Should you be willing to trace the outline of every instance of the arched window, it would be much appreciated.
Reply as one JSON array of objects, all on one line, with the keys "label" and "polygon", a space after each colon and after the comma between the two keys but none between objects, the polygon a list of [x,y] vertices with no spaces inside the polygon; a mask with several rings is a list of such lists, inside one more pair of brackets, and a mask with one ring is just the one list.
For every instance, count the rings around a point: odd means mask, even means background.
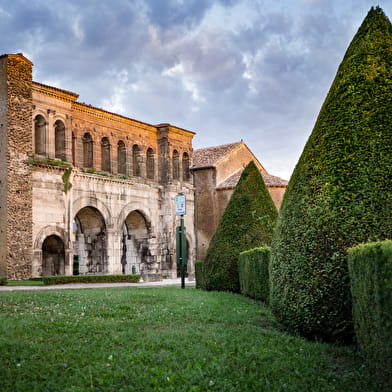
[{"label": "arched window", "polygon": [[147,178],[152,179],[154,179],[155,162],[154,159],[154,152],[152,148],[148,148],[146,156],[146,164]]},{"label": "arched window", "polygon": [[64,124],[61,120],[57,120],[54,125],[55,139],[55,158],[61,159],[62,160],[66,160],[65,147],[66,147],[65,138],[65,128]]},{"label": "arched window", "polygon": [[121,139],[118,143],[117,148],[117,170],[119,174],[126,174],[126,151],[125,144]]},{"label": "arched window", "polygon": [[107,137],[103,137],[101,141],[101,170],[105,171],[110,172],[111,168],[110,161],[110,145],[109,140]]},{"label": "arched window", "polygon": [[45,118],[41,115],[37,115],[34,120],[34,129],[35,149],[35,153],[37,154],[44,155],[46,152],[46,147],[45,149],[46,141],[46,122]]},{"label": "arched window", "polygon": [[83,167],[88,168],[92,168],[93,166],[93,141],[91,136],[90,133],[85,133],[83,137]]},{"label": "arched window", "polygon": [[175,150],[173,151],[172,162],[172,175],[174,180],[178,180],[180,176],[179,158],[179,154],[177,150]]},{"label": "arched window", "polygon": [[139,146],[135,144],[132,149],[132,155],[133,171],[133,175],[136,176],[141,176],[141,152]]},{"label": "arched window", "polygon": [[183,181],[189,181],[190,179],[189,160],[189,156],[187,152],[184,152],[183,154],[182,161],[183,177]]}]

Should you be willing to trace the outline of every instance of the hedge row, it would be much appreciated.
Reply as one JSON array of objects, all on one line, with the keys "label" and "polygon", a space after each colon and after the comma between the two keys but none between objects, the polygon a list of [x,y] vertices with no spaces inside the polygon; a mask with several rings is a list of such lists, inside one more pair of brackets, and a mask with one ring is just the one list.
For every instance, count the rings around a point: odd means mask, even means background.
[{"label": "hedge row", "polygon": [[358,246],[351,248],[348,252],[350,282],[353,305],[353,319],[355,332],[359,346],[366,360],[369,364],[383,380],[389,380],[392,389],[392,263],[392,240],[381,241]]},{"label": "hedge row", "polygon": [[240,289],[241,293],[252,298],[264,301],[264,302],[269,303],[269,271],[270,247],[259,247],[261,248],[256,248],[240,253],[239,260],[239,271]]},{"label": "hedge row", "polygon": [[197,260],[199,261],[195,261],[195,266],[194,264],[195,270],[195,278],[196,282],[195,287],[198,289],[202,289],[204,288],[203,273],[203,267],[204,261],[202,260]]},{"label": "hedge row", "polygon": [[140,280],[140,274],[134,274],[132,275],[82,275],[60,276],[47,276],[41,277],[44,285],[69,284],[67,283],[119,283],[123,282],[132,283],[138,283]]},{"label": "hedge row", "polygon": [[0,285],[6,285],[7,283],[7,277],[5,276],[0,276]]}]

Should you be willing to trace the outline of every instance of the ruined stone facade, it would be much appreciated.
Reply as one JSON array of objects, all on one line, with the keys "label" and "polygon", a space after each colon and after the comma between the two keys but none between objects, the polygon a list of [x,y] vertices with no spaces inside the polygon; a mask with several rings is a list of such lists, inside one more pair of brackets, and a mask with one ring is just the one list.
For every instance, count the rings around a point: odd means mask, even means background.
[{"label": "ruined stone facade", "polygon": [[193,277],[195,258],[203,259],[219,221],[244,168],[251,160],[255,161],[278,209],[288,182],[269,174],[243,142],[192,151],[193,132],[167,124],[152,125],[112,113],[78,102],[78,94],[32,81],[32,63],[21,54],[0,56],[0,275],[6,275],[10,279],[23,279],[47,275],[140,273],[145,280],[179,276],[175,253],[175,234],[179,221],[174,212],[174,199],[180,192],[186,196],[187,212],[185,219],[188,255],[187,273]]},{"label": "ruined stone facade", "polygon": [[188,274],[192,275],[195,256],[194,207],[194,189],[189,169],[192,158],[192,139],[195,133],[167,124],[151,125],[77,102],[78,94],[33,82],[31,62],[22,55],[0,55],[0,274],[13,279],[24,279],[34,276],[62,274],[102,274],[141,273],[144,279],[178,276],[175,258],[175,228],[180,223],[174,212],[174,197],[181,192],[186,195],[188,212],[185,218],[188,247]]},{"label": "ruined stone facade", "polygon": [[215,232],[221,217],[236,186],[244,169],[250,161],[254,161],[260,172],[268,189],[272,199],[279,210],[288,182],[278,177],[272,175],[268,173],[244,142],[240,142],[195,150],[193,156],[193,163],[191,170],[194,178],[195,192],[195,222],[197,243],[196,258],[202,260],[205,258],[208,247],[213,235]]}]

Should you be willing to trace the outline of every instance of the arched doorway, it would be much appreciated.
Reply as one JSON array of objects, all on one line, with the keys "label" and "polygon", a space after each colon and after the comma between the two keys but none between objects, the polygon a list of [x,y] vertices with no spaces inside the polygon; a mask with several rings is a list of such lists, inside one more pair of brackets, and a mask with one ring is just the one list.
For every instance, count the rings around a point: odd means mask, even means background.
[{"label": "arched doorway", "polygon": [[76,240],[76,249],[74,249],[74,254],[77,255],[78,267],[78,271],[74,270],[74,274],[103,274],[107,273],[107,253],[106,226],[102,215],[95,207],[83,207],[76,215],[74,221],[74,232]]},{"label": "arched doorway", "polygon": [[61,275],[65,275],[65,254],[64,243],[62,239],[56,235],[51,235],[46,237],[42,245],[42,276]]},{"label": "arched doorway", "polygon": [[121,260],[122,266],[122,272],[126,274],[135,273],[143,274],[151,270],[151,268],[154,263],[155,259],[151,254],[149,247],[149,241],[150,227],[143,214],[137,211],[132,211],[125,220],[123,226],[122,251],[122,256]]}]

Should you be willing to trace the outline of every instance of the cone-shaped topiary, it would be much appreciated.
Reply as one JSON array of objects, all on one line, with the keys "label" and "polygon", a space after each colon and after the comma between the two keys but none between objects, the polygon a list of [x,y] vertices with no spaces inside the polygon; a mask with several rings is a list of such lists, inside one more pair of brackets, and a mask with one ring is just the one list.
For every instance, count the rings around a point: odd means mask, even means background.
[{"label": "cone-shaped topiary", "polygon": [[260,173],[252,160],[244,170],[225,210],[209,246],[203,268],[204,282],[204,289],[211,290],[239,292],[238,260],[240,252],[250,249],[270,244],[278,213]]},{"label": "cone-shaped topiary", "polygon": [[371,9],[352,41],[347,51],[319,115],[312,133],[297,164],[285,194],[272,244],[270,273],[271,279],[271,306],[278,320],[306,336],[336,341],[350,339],[352,335],[351,301],[346,254],[347,248],[371,240],[381,240],[392,236],[391,210],[392,206],[392,48],[392,25],[379,7]]}]

